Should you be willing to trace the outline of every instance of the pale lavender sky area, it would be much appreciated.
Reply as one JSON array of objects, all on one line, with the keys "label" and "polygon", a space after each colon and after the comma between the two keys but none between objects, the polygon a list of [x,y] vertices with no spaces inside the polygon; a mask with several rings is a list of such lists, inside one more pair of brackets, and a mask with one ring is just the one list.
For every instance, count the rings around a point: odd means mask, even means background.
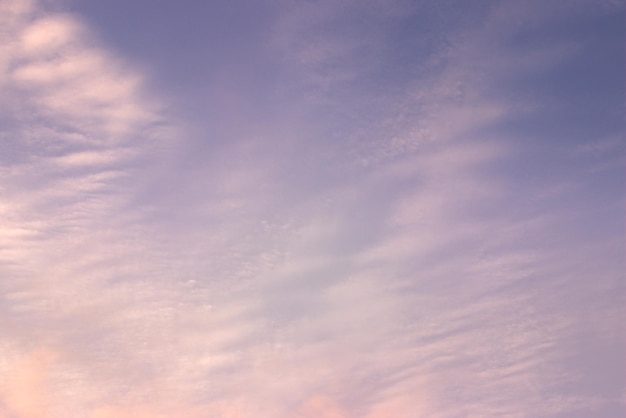
[{"label": "pale lavender sky area", "polygon": [[626,416],[624,96],[624,1],[614,0],[179,0],[0,0],[0,418],[418,418],[507,417],[617,418]]}]

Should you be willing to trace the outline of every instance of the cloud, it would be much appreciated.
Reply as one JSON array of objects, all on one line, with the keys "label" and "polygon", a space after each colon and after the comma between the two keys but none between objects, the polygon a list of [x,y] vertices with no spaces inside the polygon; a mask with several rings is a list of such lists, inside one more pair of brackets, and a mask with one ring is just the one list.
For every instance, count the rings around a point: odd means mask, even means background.
[{"label": "cloud", "polygon": [[3,373],[7,378],[0,393],[1,405],[11,414],[36,418],[45,416],[52,399],[48,391],[51,367],[54,363],[54,353],[44,349],[24,355],[13,365]]},{"label": "cloud", "polygon": [[139,99],[139,77],[127,68],[124,68],[116,58],[95,46],[83,24],[73,15],[50,15],[27,23],[21,32],[20,42],[15,45],[11,76],[17,87],[23,91],[28,92],[27,96],[43,117],[63,118],[88,129],[98,129],[111,135],[117,133],[127,133],[133,124],[142,123],[146,124],[155,120],[154,110],[147,100]]},{"label": "cloud", "polygon": [[[11,325],[11,333],[2,335],[2,344],[17,344],[17,352],[28,353],[33,345],[41,347],[31,355],[27,354],[3,371],[3,401],[10,417],[76,416],[85,411],[89,402],[102,403],[104,395],[115,390],[105,382],[107,373],[99,374],[90,362],[104,360],[97,348],[118,325],[108,314],[129,300],[123,289],[105,291],[107,281],[137,276],[142,251],[147,251],[143,235],[139,240],[136,212],[125,215],[122,210],[129,205],[130,192],[141,180],[128,181],[141,159],[153,158],[164,142],[153,125],[161,119],[155,100],[149,101],[138,71],[125,64],[99,44],[86,26],[74,15],[47,13],[29,2],[2,2],[3,18],[12,31],[11,37],[4,36],[0,47],[2,107],[5,111],[1,172],[3,180],[0,196],[4,222],[0,228],[2,283],[1,314],[4,322]],[[128,261],[139,254],[135,264]],[[93,385],[101,377],[101,385]],[[41,353],[61,353],[45,356]]]},{"label": "cloud", "polygon": [[[525,7],[506,2],[484,11],[485,25],[455,27],[432,36],[447,43],[420,55],[420,76],[407,76],[387,91],[378,87],[387,77],[381,57],[403,62],[388,38],[395,29],[432,10],[404,2],[297,3],[281,12],[267,42],[286,52],[288,84],[314,93],[283,105],[317,109],[285,129],[280,117],[267,121],[258,135],[232,133],[232,143],[219,143],[208,156],[167,111],[164,100],[154,99],[144,85],[145,74],[98,41],[89,26],[72,14],[49,14],[32,4],[1,2],[2,18],[13,31],[0,45],[2,104],[7,128],[0,154],[0,318],[6,326],[0,336],[0,415],[14,418],[64,416],[107,417],[365,417],[530,416],[600,410],[615,403],[620,381],[605,363],[593,371],[565,363],[601,352],[611,358],[623,344],[613,334],[622,315],[618,295],[604,308],[607,295],[615,294],[621,265],[614,260],[623,243],[597,231],[571,227],[595,211],[583,202],[587,183],[557,176],[539,185],[526,183],[508,171],[525,164],[528,148],[507,123],[534,112],[542,105],[503,94],[501,80],[550,71],[585,48],[565,42],[523,52],[507,43],[516,32],[510,22],[533,17]],[[610,389],[603,393],[571,388],[599,375],[608,375]],[[601,159],[617,147],[610,142],[573,148]],[[357,118],[331,118],[320,103],[335,109],[354,107]],[[356,15],[376,22],[372,33],[353,21]],[[585,354],[580,342],[590,336],[598,343]],[[193,154],[194,165],[174,159]]]},{"label": "cloud", "polygon": [[314,396],[304,403],[297,415],[299,417],[306,418],[311,417],[336,418],[343,418],[347,416],[345,412],[331,400],[321,396]]}]

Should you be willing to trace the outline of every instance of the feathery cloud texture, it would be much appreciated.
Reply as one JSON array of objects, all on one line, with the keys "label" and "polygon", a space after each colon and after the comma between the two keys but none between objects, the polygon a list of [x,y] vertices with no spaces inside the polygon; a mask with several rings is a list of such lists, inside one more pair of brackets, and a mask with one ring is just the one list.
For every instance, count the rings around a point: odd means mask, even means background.
[{"label": "feathery cloud texture", "polygon": [[0,1],[0,418],[105,417],[303,417],[618,417],[624,414],[624,316],[623,75],[617,58],[623,58],[623,3],[610,1],[446,2],[376,1],[261,2],[255,6],[192,2],[174,5],[139,3],[111,2],[106,12],[94,4]]}]

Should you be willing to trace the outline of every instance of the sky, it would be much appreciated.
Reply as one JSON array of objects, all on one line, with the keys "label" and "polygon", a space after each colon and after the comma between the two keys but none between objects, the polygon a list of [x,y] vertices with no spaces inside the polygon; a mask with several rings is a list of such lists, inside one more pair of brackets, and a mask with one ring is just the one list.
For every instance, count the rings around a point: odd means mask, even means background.
[{"label": "sky", "polygon": [[0,0],[0,418],[291,418],[622,417],[626,415],[626,354],[624,95],[624,2],[619,0],[212,0]]}]

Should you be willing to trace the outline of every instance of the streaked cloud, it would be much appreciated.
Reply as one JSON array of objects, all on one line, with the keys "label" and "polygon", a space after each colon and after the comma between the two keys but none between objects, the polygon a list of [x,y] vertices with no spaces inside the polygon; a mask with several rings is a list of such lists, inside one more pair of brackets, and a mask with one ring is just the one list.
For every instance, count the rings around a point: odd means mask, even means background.
[{"label": "streaked cloud", "polygon": [[[576,107],[559,108],[570,96],[582,100],[575,81],[548,92],[532,84],[548,83],[607,39],[566,35],[624,10],[619,3],[498,2],[477,6],[462,5],[457,13],[435,3],[395,1],[280,3],[269,8],[262,43],[283,86],[272,85],[271,108],[261,123],[253,114],[259,102],[233,74],[213,73],[195,81],[200,86],[227,83],[197,102],[230,119],[213,124],[174,110],[166,89],[151,91],[154,62],[136,60],[108,44],[86,14],[51,11],[32,1],[1,1],[0,90],[0,314],[0,418],[67,417],[291,417],[618,416],[623,410],[623,268],[623,196],[611,193],[622,184],[612,179],[624,166],[614,155],[624,151],[617,132],[565,138],[570,126],[553,123],[563,110],[584,133],[600,129],[576,120]],[[253,55],[241,58],[240,66],[261,66]],[[534,46],[533,33],[547,33],[541,46]],[[436,23],[422,30],[417,27],[426,19]],[[221,5],[211,5],[205,12],[219,13]]]}]

